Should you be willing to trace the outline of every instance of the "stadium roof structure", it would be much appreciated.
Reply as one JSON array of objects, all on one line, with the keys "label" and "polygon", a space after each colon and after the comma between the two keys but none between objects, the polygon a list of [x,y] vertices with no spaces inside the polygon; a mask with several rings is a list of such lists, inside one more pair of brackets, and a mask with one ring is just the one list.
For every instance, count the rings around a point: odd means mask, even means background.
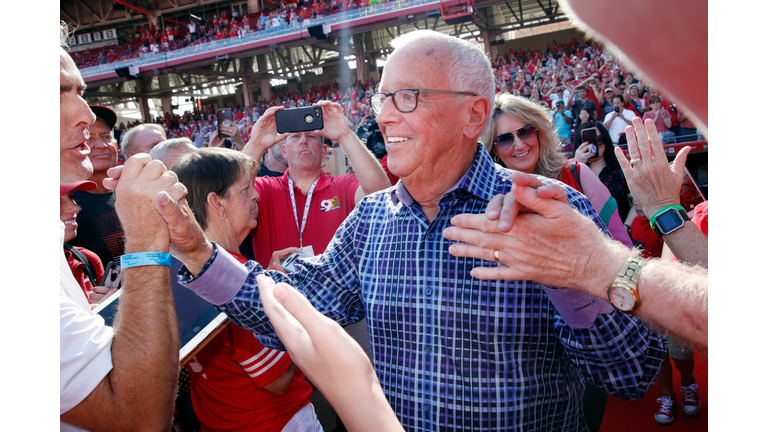
[{"label": "stadium roof structure", "polygon": [[[571,22],[556,0],[397,0],[312,20],[312,26],[328,25],[321,36],[312,36],[306,27],[297,29],[286,25],[282,28],[250,33],[241,39],[227,39],[158,54],[143,55],[138,58],[80,69],[89,86],[85,96],[92,102],[117,106],[140,95],[152,98],[166,98],[170,96],[205,97],[202,88],[240,85],[246,78],[254,83],[267,78],[291,82],[310,72],[318,74],[334,70],[351,59],[359,58],[369,65],[385,60],[390,50],[389,41],[398,35],[417,29],[427,28],[481,43],[496,45],[503,43],[503,37],[510,32],[544,26],[559,30]],[[194,0],[61,0],[60,18],[76,27],[75,35],[112,28],[126,40],[132,38],[135,26],[148,24],[150,15],[167,24],[186,24],[192,15],[210,18],[213,14],[236,6],[243,7],[245,2]],[[446,4],[470,4],[473,13],[470,19],[451,19],[446,12]]]}]

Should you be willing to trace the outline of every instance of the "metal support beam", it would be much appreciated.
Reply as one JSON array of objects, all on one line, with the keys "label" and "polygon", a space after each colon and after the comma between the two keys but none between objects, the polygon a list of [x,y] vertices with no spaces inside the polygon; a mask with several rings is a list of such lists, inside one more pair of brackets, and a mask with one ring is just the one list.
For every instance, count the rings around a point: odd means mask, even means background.
[{"label": "metal support beam", "polygon": [[98,18],[101,23],[105,22],[104,21],[103,17],[101,16],[92,9],[85,3],[81,0],[76,0],[76,2],[89,11],[96,17]]},{"label": "metal support beam", "polygon": [[[518,17],[517,15],[512,8],[512,7],[509,2],[505,3],[505,4],[509,10],[512,15],[514,16],[517,21],[521,21],[521,17]],[[522,17],[522,13],[521,11],[521,15]]]}]

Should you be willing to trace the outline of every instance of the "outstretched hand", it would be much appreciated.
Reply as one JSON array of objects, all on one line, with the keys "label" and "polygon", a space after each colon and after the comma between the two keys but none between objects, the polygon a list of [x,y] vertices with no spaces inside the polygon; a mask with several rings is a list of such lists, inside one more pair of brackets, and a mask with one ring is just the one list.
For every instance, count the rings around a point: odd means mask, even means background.
[{"label": "outstretched hand", "polygon": [[324,128],[321,130],[316,130],[315,132],[333,141],[341,141],[347,134],[352,133],[350,125],[344,113],[344,109],[340,104],[325,100],[323,101],[318,101],[315,105],[320,106],[323,111],[323,118]]},{"label": "outstretched hand", "polygon": [[259,118],[257,122],[253,125],[249,139],[242,151],[258,161],[264,151],[281,142],[289,135],[286,133],[281,134],[277,132],[275,113],[285,107],[282,106],[274,106],[267,109]]},{"label": "outstretched hand", "polygon": [[[515,199],[527,211],[518,214],[510,231],[502,233],[497,224],[484,215],[461,214],[451,219],[454,226],[443,231],[446,238],[460,243],[451,244],[449,251],[453,256],[479,258],[491,262],[495,260],[494,251],[499,250],[499,262],[506,265],[490,267],[478,267],[472,270],[472,276],[480,279],[531,280],[550,286],[575,288],[585,290],[603,284],[607,268],[617,261],[611,259],[614,243],[602,234],[593,222],[573,209],[566,203],[564,190],[554,185],[538,188],[516,182],[511,193]],[[621,265],[622,259],[616,269],[617,273]]]},{"label": "outstretched hand", "polygon": [[186,196],[187,190],[178,180],[176,174],[166,169],[162,162],[152,160],[148,154],[141,153],[129,158],[125,165],[112,168],[106,172],[110,177],[103,181],[104,186],[115,191],[115,209],[121,222],[126,238],[126,242],[134,249],[143,248],[147,250],[163,252],[168,250],[169,244],[168,228],[155,209],[157,201],[160,196],[167,196],[172,199],[181,199]]},{"label": "outstretched hand", "polygon": [[157,201],[156,208],[167,224],[170,237],[171,253],[184,264],[192,275],[197,275],[213,253],[213,246],[205,236],[187,203],[185,197],[178,200],[168,194],[159,194]]},{"label": "outstretched hand", "polygon": [[288,255],[301,251],[301,249],[297,247],[291,247],[279,250],[273,252],[267,270],[275,270],[287,274],[288,272],[282,267],[281,263],[286,259]]},{"label": "outstretched hand", "polygon": [[265,312],[292,359],[329,400],[349,430],[403,431],[385,397],[375,372],[365,352],[336,322],[320,314],[301,293],[286,283],[275,284],[271,278],[259,274],[257,280],[260,296]]},{"label": "outstretched hand", "polygon": [[505,195],[497,195],[492,198],[487,207],[485,214],[488,220],[494,221],[498,220],[497,228],[501,232],[507,232],[511,229],[518,214],[531,211],[527,206],[519,202],[515,194],[513,193],[516,188],[523,187],[534,188],[539,196],[547,199],[552,198],[563,202],[567,204],[567,198],[563,189],[556,185],[544,185],[540,180],[533,176],[528,174],[517,172],[513,172],[510,177],[514,183],[512,187],[512,192]]},{"label": "outstretched hand", "polygon": [[625,128],[629,152],[632,160],[639,161],[632,167],[620,148],[616,147],[614,150],[633,197],[646,215],[652,215],[662,208],[671,205],[680,205],[679,197],[685,172],[685,162],[691,149],[688,145],[678,153],[671,167],[669,166],[660,136],[653,121],[649,118],[644,122],[639,118],[633,118],[632,125]]}]

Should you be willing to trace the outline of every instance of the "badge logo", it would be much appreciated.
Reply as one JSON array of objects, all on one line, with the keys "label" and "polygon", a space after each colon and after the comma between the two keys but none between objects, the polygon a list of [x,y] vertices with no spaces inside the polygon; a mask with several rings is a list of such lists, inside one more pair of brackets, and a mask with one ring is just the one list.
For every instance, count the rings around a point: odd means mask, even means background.
[{"label": "badge logo", "polygon": [[338,197],[333,197],[332,199],[328,199],[321,201],[320,206],[321,207],[321,211],[326,212],[333,210],[340,209],[340,203]]}]

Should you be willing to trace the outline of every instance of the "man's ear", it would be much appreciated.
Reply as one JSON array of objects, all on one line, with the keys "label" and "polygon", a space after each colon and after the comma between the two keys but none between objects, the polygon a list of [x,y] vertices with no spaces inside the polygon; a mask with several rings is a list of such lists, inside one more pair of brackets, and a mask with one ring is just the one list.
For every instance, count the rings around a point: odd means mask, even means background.
[{"label": "man's ear", "polygon": [[464,134],[469,137],[478,137],[483,131],[483,129],[491,111],[491,103],[486,97],[475,97],[469,106],[468,121],[464,128]]}]

